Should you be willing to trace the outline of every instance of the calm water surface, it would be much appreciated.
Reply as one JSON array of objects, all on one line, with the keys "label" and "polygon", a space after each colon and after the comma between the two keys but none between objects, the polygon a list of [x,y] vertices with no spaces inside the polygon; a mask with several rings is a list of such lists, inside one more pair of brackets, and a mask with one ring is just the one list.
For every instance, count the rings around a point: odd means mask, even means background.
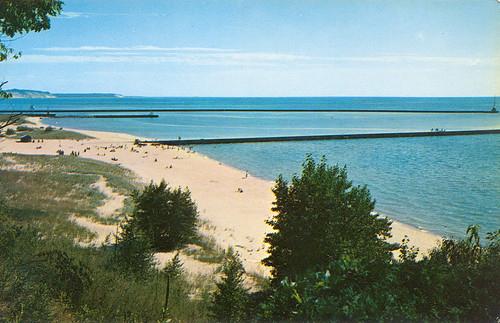
[{"label": "calm water surface", "polygon": [[[198,146],[195,150],[266,179],[273,179],[280,173],[288,177],[300,170],[300,165],[308,152],[317,157],[324,155],[332,163],[347,165],[350,176],[356,184],[367,184],[377,202],[377,209],[400,221],[445,235],[463,236],[466,225],[476,223],[481,225],[483,232],[500,229],[500,135],[421,138],[405,138],[335,141],[270,143]],[[444,128],[448,130],[500,129],[500,114],[441,114],[361,113],[342,113],[165,113],[154,119],[53,119],[48,122],[56,126],[129,133],[143,137],[163,139],[181,138],[210,138],[360,133],[404,131],[427,131],[433,128]],[[94,108],[185,108],[320,109],[362,109],[469,110],[485,111],[491,109],[493,98],[57,98],[53,99],[17,99],[0,101],[0,110],[27,109],[32,105],[37,109],[73,108],[77,109]]]}]

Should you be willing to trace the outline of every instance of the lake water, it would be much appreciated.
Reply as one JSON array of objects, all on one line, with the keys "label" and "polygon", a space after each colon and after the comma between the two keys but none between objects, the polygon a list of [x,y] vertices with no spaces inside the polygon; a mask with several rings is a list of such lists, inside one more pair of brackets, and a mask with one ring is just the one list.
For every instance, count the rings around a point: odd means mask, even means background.
[{"label": "lake water", "polygon": [[[367,184],[377,202],[377,210],[403,222],[444,235],[463,236],[468,224],[480,224],[483,232],[500,229],[500,135],[409,138],[371,139],[340,141],[294,142],[195,146],[195,150],[228,164],[248,171],[257,176],[273,180],[279,173],[289,177],[300,170],[300,165],[308,152],[317,157],[325,155],[329,162],[347,166],[349,174],[356,184]],[[434,127],[449,130],[500,129],[500,114],[416,114],[394,113],[225,113],[213,112],[209,113],[160,113],[160,118],[150,119],[52,119],[47,122],[56,126],[129,133],[137,136],[160,139],[242,137],[362,133],[404,131],[427,131]],[[320,109],[364,109],[471,110],[484,111],[491,110],[493,98],[192,98],[138,98],[86,98],[18,99],[0,101],[0,110],[27,109],[32,105],[37,109],[67,109],[104,108],[108,109],[153,108]]]}]

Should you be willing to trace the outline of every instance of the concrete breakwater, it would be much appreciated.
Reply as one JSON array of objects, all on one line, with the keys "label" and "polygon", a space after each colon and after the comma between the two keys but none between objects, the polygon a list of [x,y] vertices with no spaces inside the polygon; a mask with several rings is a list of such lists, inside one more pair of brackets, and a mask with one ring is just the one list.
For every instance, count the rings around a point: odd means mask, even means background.
[{"label": "concrete breakwater", "polygon": [[[216,108],[212,109],[208,108],[185,109],[165,108],[142,108],[140,109],[44,109],[46,110],[38,109],[35,111],[38,113],[120,113],[137,112],[141,113],[148,112],[175,113],[179,112],[183,113],[216,112],[226,112],[243,113],[247,112],[258,113],[263,113],[267,112],[280,113],[284,112],[289,113],[333,113],[344,112],[381,113],[393,113],[446,114],[486,114],[499,113],[495,110],[424,110],[398,109],[313,109],[245,109],[223,108]],[[26,113],[28,110],[9,110],[2,113]]]},{"label": "concrete breakwater", "polygon": [[325,135],[284,136],[270,137],[252,137],[230,138],[193,139],[161,140],[151,140],[141,141],[141,143],[156,144],[161,144],[177,146],[193,145],[212,144],[253,143],[270,142],[301,141],[334,140],[365,139],[388,138],[417,137],[444,136],[486,135],[491,134],[500,134],[500,129],[490,129],[486,130],[470,130],[448,131],[435,131],[413,132],[381,133],[347,134]]},{"label": "concrete breakwater", "polygon": [[107,118],[157,118],[160,116],[156,114],[142,114],[138,115],[130,114],[120,114],[98,115],[59,115],[55,114],[53,115],[49,115],[49,117],[54,118]]}]

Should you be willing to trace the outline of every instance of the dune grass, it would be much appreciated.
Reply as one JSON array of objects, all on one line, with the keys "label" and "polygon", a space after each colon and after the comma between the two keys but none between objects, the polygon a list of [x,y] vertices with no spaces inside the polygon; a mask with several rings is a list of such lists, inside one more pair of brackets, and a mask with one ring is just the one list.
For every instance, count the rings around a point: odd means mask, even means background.
[{"label": "dune grass", "polygon": [[47,131],[46,129],[33,129],[26,131],[17,131],[14,137],[16,138],[20,138],[26,135],[30,136],[36,140],[42,139],[47,140],[63,140],[67,139],[78,140],[89,139],[93,138],[93,137],[82,134],[78,132],[71,131],[58,129],[55,129]]},{"label": "dune grass", "polygon": [[183,251],[186,255],[191,256],[195,259],[202,262],[213,264],[218,264],[222,262],[225,256],[225,250],[218,245],[213,237],[198,233],[197,237],[194,239],[193,244],[200,248],[185,248]]},{"label": "dune grass", "polygon": [[[17,219],[22,222],[35,223],[40,226],[42,231],[51,233],[55,235],[66,235],[80,239],[87,240],[94,235],[68,221],[70,215],[89,217],[106,224],[118,222],[119,219],[100,218],[96,212],[96,208],[104,203],[105,196],[91,185],[99,180],[99,175],[103,176],[114,191],[128,196],[135,187],[134,180],[130,172],[117,166],[87,159],[70,156],[36,156],[9,154],[2,154],[0,158],[0,166],[4,169],[0,169],[0,194]],[[130,207],[130,202],[128,198],[125,206]],[[8,168],[15,164],[17,168]]]},{"label": "dune grass", "polygon": [[[96,218],[95,208],[103,202],[103,194],[91,186],[100,176],[104,177],[113,190],[121,194],[129,195],[138,186],[131,172],[119,166],[73,156],[40,156],[9,154],[0,154],[0,249],[8,252],[0,254],[0,287],[0,317],[10,320],[29,321],[45,320],[62,321],[165,321],[172,320],[185,322],[208,321],[209,292],[214,289],[214,277],[194,276],[184,272],[172,278],[164,272],[156,269],[139,277],[119,270],[112,261],[114,252],[113,246],[86,247],[76,244],[75,240],[88,241],[93,237],[92,233],[70,221],[71,214]],[[49,279],[54,271],[61,270],[77,281],[79,276],[88,277],[84,287],[78,292],[78,301],[53,296],[54,292],[65,288],[57,278],[54,282]],[[55,250],[67,256],[65,265],[59,268],[39,257]],[[168,311],[165,311],[165,296],[168,288],[170,292]],[[76,267],[75,274],[66,272]],[[208,243],[212,248],[204,253],[210,253],[215,247]],[[75,288],[70,284],[70,291]]]}]

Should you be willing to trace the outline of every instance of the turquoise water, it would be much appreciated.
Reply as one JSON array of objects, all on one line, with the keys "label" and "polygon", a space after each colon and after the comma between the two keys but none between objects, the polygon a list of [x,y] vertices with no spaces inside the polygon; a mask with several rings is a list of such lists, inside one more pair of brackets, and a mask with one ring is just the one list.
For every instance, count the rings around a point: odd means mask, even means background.
[{"label": "turquoise water", "polygon": [[311,153],[319,159],[323,154],[330,163],[347,165],[350,178],[357,184],[366,184],[377,201],[376,207],[378,211],[400,221],[444,235],[463,236],[467,224],[479,224],[485,232],[500,228],[500,135],[482,136],[373,139],[338,141],[294,142],[196,146],[195,150],[241,169],[245,169],[258,176],[272,180],[280,173],[288,177],[292,174],[300,172],[300,165],[306,154]]},{"label": "turquoise water", "polygon": [[[273,179],[280,173],[288,177],[300,170],[300,165],[306,154],[311,153],[317,157],[325,155],[331,163],[347,165],[350,176],[356,184],[367,184],[377,202],[377,210],[403,222],[445,235],[462,236],[468,224],[480,224],[483,232],[500,229],[500,135],[479,136],[377,139],[341,141],[297,142],[196,146],[195,150],[266,179]],[[500,114],[441,114],[361,113],[166,113],[155,119],[51,119],[50,123],[57,126],[130,133],[139,136],[159,139],[237,137],[411,131],[427,131],[433,128],[444,128],[448,130],[487,129],[500,128]],[[341,109],[393,109],[472,110],[485,111],[491,109],[493,98],[95,98],[60,98],[56,99],[17,99],[0,101],[0,110],[27,108],[33,104],[36,109],[49,108],[206,108]]]}]

